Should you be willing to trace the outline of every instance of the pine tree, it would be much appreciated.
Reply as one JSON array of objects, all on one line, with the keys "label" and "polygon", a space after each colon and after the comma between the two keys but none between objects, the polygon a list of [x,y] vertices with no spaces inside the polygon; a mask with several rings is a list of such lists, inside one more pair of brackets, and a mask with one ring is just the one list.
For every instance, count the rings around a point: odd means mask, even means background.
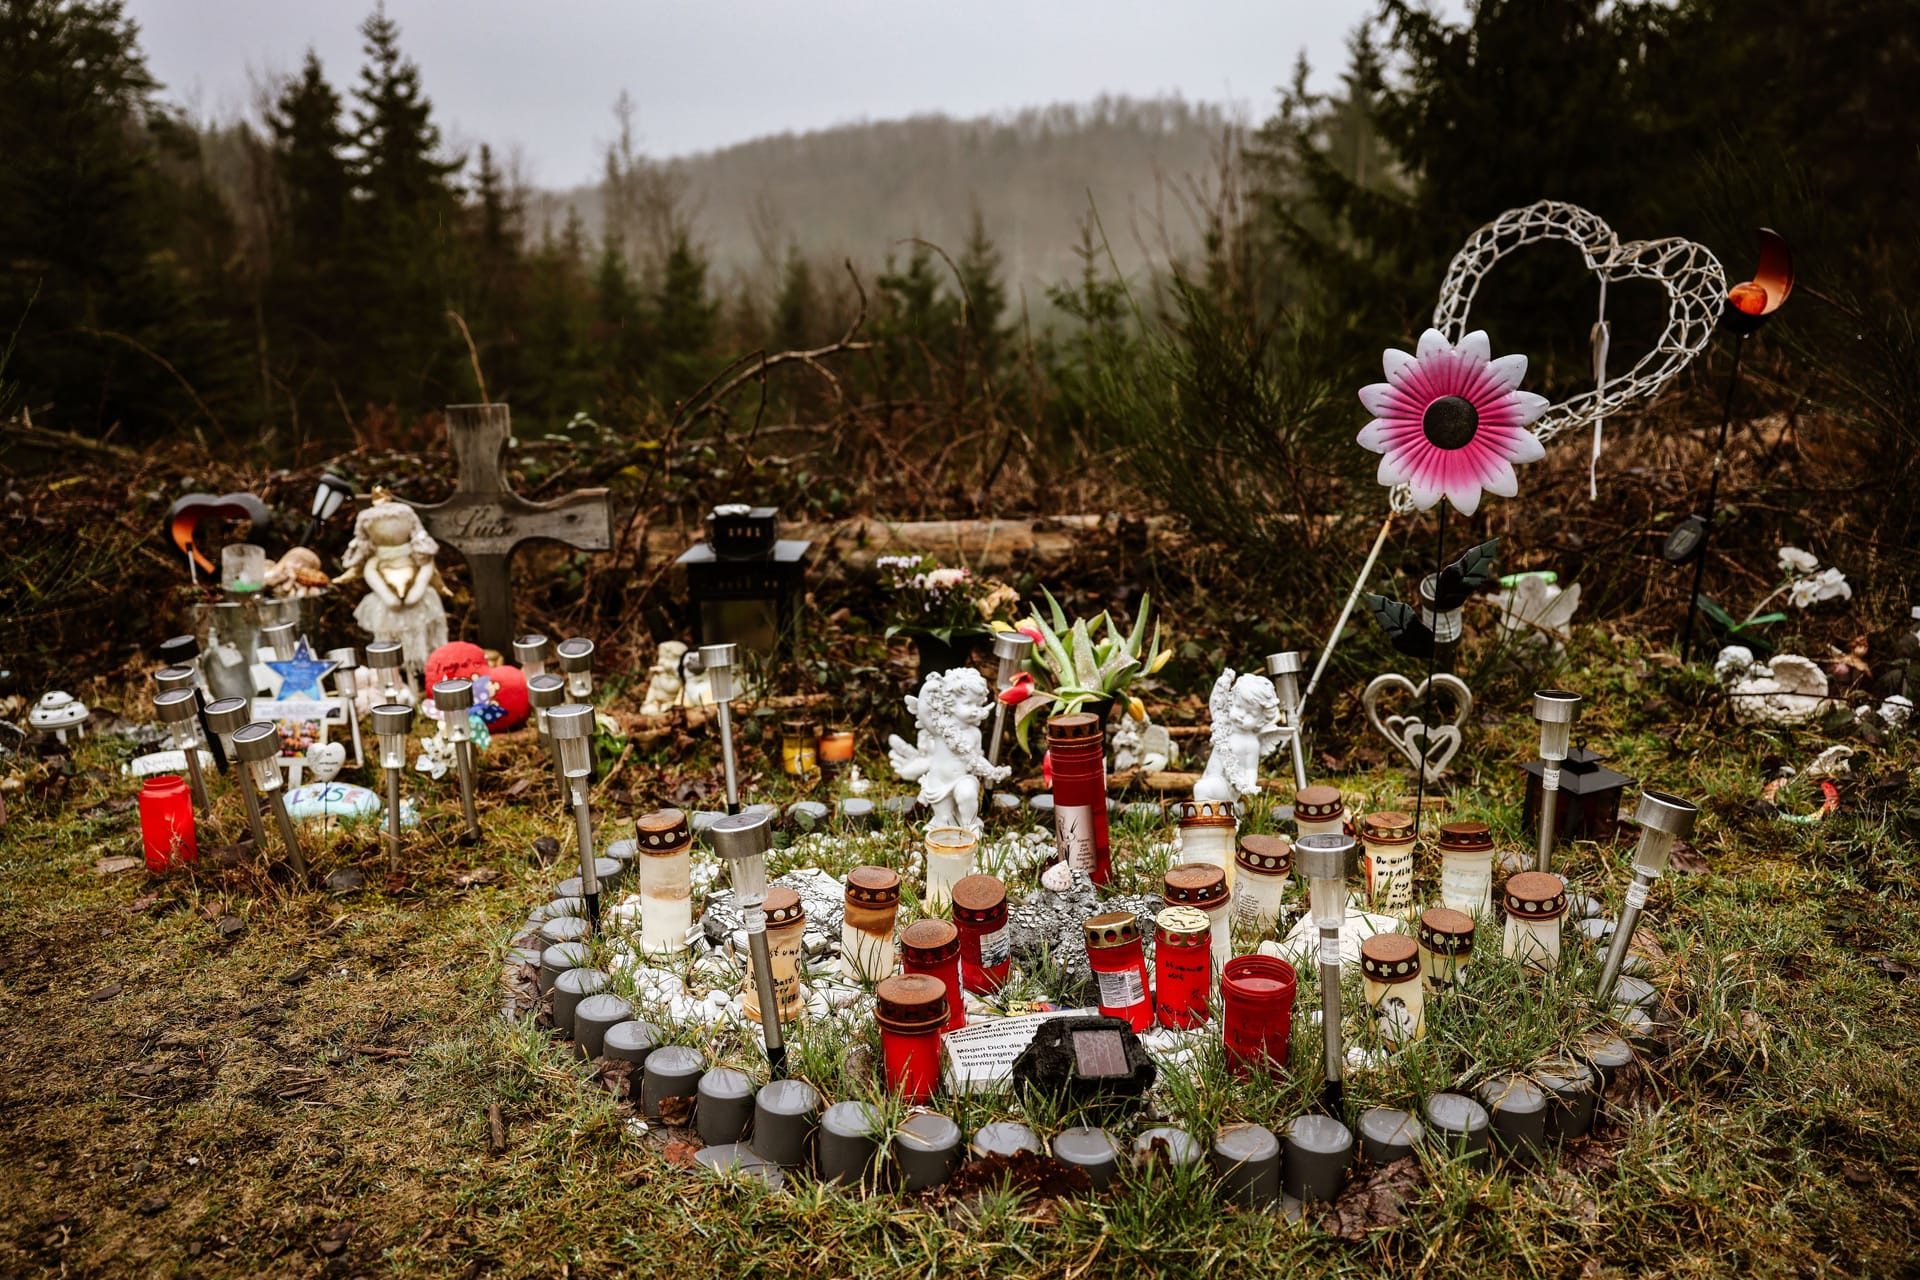
[{"label": "pine tree", "polygon": [[667,396],[675,400],[694,391],[708,376],[706,365],[715,337],[718,308],[707,291],[707,263],[684,226],[676,227],[662,266],[660,283],[653,302],[657,333],[658,380]]},{"label": "pine tree", "polygon": [[997,369],[1009,334],[1002,324],[1007,305],[1007,295],[1000,252],[987,233],[983,214],[977,205],[972,209],[969,234],[962,253],[956,264],[956,273],[967,303],[966,322],[973,361],[990,376]]},{"label": "pine tree", "polygon": [[815,345],[819,324],[820,298],[814,283],[810,265],[796,244],[789,243],[782,272],[782,288],[776,301],[772,327],[772,346],[781,350],[805,349]]}]

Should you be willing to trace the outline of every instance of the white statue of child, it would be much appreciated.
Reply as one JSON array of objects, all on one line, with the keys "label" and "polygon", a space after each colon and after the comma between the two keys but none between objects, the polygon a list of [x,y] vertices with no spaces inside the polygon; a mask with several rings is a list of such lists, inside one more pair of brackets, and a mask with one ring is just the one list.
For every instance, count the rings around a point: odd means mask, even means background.
[{"label": "white statue of child", "polygon": [[906,697],[907,710],[916,716],[918,744],[910,744],[897,735],[890,736],[890,760],[895,774],[903,780],[920,782],[919,800],[932,808],[931,825],[980,829],[979,809],[983,782],[1002,782],[1010,773],[1009,767],[990,764],[984,752],[980,726],[991,710],[992,698],[985,678],[973,668],[960,668],[927,676],[918,695]]},{"label": "white statue of child", "polygon": [[1203,774],[1194,786],[1194,801],[1228,805],[1259,791],[1259,762],[1274,751],[1284,739],[1277,693],[1269,677],[1251,673],[1237,676],[1230,666],[1218,677],[1210,698],[1212,751]]}]

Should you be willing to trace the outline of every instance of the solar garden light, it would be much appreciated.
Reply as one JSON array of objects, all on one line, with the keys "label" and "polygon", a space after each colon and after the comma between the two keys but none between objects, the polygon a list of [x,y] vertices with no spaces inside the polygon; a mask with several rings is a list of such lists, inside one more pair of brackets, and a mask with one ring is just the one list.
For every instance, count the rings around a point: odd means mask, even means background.
[{"label": "solar garden light", "polygon": [[319,477],[310,510],[310,519],[304,530],[300,541],[302,545],[310,545],[317,535],[321,525],[332,518],[353,494],[353,486],[345,479],[328,471]]},{"label": "solar garden light", "polygon": [[358,661],[355,649],[350,646],[328,650],[326,657],[336,665],[333,674],[336,690],[344,702],[351,735],[354,765],[358,767],[363,763],[364,755],[357,699]]},{"label": "solar garden light", "polygon": [[1691,837],[1698,813],[1697,807],[1670,794],[1647,790],[1641,797],[1634,816],[1642,829],[1633,860],[1634,879],[1625,892],[1625,903],[1598,983],[1597,994],[1603,1002],[1608,1000],[1625,958],[1638,919],[1652,887],[1666,870],[1674,842]]},{"label": "solar garden light", "polygon": [[272,812],[296,874],[304,882],[308,875],[307,865],[294,824],[285,804],[285,783],[278,763],[281,746],[279,731],[275,724],[265,721],[254,721],[244,725],[233,734],[233,743],[237,757],[255,792],[264,798]]},{"label": "solar garden light", "polygon": [[369,669],[381,673],[375,678],[381,681],[381,696],[383,703],[413,702],[410,683],[404,669],[404,649],[399,641],[375,641],[366,647],[366,664]]},{"label": "solar garden light", "polygon": [[[1002,631],[995,634],[993,644],[994,655],[997,661],[995,695],[1005,694],[1012,686],[1015,678],[1031,656],[1034,642],[1031,637],[1016,631]],[[997,695],[994,701],[994,717],[988,754],[989,763],[998,765],[1009,708]]]},{"label": "solar garden light", "polygon": [[[759,1007],[765,1016],[760,1018],[771,1079],[784,1078],[786,1054],[774,984],[764,907],[768,889],[766,855],[771,843],[769,815],[764,812],[730,814],[714,823],[707,831],[713,848],[727,863],[736,906],[740,910],[748,944]],[[732,650],[732,645],[710,647]]]},{"label": "solar garden light", "polygon": [[1541,723],[1540,757],[1543,765],[1538,844],[1537,871],[1549,872],[1557,825],[1557,803],[1562,763],[1568,756],[1572,726],[1578,715],[1581,698],[1579,694],[1557,689],[1536,691],[1533,697],[1533,715]]},{"label": "solar garden light", "polygon": [[730,704],[736,693],[734,675],[737,647],[731,643],[703,645],[699,651],[702,672],[707,674],[710,692],[716,704],[723,757],[724,775],[728,814],[740,813],[737,768],[734,747]]},{"label": "solar garden light", "polygon": [[1311,915],[1319,932],[1319,964],[1326,1079],[1323,1101],[1326,1112],[1339,1119],[1343,1114],[1343,1052],[1340,1004],[1341,934],[1347,907],[1346,873],[1356,842],[1344,834],[1312,834],[1299,837],[1293,844],[1294,867],[1309,881]]},{"label": "solar garden light", "polygon": [[1304,652],[1286,651],[1268,655],[1266,659],[1268,674],[1273,680],[1284,722],[1287,727],[1294,769],[1296,790],[1305,788],[1308,784],[1304,753],[1303,726],[1300,722],[1301,704],[1299,689],[1299,674],[1304,668]]},{"label": "solar garden light", "polygon": [[223,744],[205,720],[205,710],[210,690],[200,664],[200,647],[197,639],[192,633],[167,639],[159,647],[159,654],[169,667],[185,668],[192,673],[191,687],[195,689],[197,710],[207,747],[213,757],[216,768],[224,770],[227,762]]},{"label": "solar garden light", "polygon": [[544,673],[549,647],[549,638],[542,634],[532,633],[515,638],[513,642],[514,660],[529,681]]},{"label": "solar garden light", "polygon": [[401,776],[407,765],[407,738],[414,721],[414,708],[404,703],[392,702],[373,707],[371,717],[379,749],[379,763],[384,773],[386,796],[387,838],[390,872],[399,871],[402,808],[401,797]]},{"label": "solar garden light", "polygon": [[595,647],[593,641],[584,637],[575,637],[561,641],[556,650],[560,668],[565,677],[569,699],[577,703],[584,703],[593,693],[592,662]]},{"label": "solar garden light", "polygon": [[198,729],[198,708],[194,690],[186,688],[162,690],[153,700],[160,721],[167,726],[173,745],[183,751],[194,804],[203,819],[209,815],[210,803],[199,756],[201,744]]},{"label": "solar garden light", "polygon": [[475,788],[474,765],[469,716],[473,703],[472,682],[463,678],[437,682],[432,689],[435,706],[441,713],[439,735],[453,747],[461,797],[466,843],[479,840],[480,831],[474,794]]},{"label": "solar garden light", "polygon": [[286,662],[294,660],[296,650],[298,622],[293,620],[264,624],[259,631],[260,647],[270,651],[277,661]]},{"label": "solar garden light", "polygon": [[580,703],[569,703],[549,710],[547,720],[559,763],[559,769],[569,795],[577,830],[583,892],[589,919],[595,933],[599,931],[599,884],[595,869],[595,851],[588,796],[591,767],[591,742],[594,725],[594,708]]},{"label": "solar garden light", "polygon": [[566,799],[566,785],[548,723],[549,712],[567,702],[564,678],[548,672],[528,678],[528,697],[537,737],[550,752],[556,752],[554,760],[559,789],[563,804]]},{"label": "solar garden light", "polygon": [[225,739],[229,757],[233,762],[244,805],[251,837],[256,847],[264,850],[266,837],[259,800],[251,783],[248,770],[241,762],[232,742],[233,737],[250,721],[250,702],[245,698],[231,697],[210,702],[206,709],[206,723],[216,739]]}]

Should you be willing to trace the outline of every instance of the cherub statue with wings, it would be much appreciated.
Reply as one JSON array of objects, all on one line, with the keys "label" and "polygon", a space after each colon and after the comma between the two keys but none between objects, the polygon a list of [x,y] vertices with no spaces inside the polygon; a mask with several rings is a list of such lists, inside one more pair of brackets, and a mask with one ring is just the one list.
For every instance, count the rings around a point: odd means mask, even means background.
[{"label": "cherub statue with wings", "polygon": [[1230,666],[1218,677],[1210,698],[1212,751],[1204,772],[1194,787],[1194,800],[1228,805],[1259,790],[1259,762],[1274,751],[1284,739],[1277,693],[1269,677],[1251,673],[1237,676]]},{"label": "cherub statue with wings", "polygon": [[960,668],[927,676],[918,695],[907,696],[906,707],[917,719],[917,744],[911,744],[897,735],[890,736],[890,761],[897,777],[920,783],[919,800],[933,810],[932,825],[980,829],[979,810],[983,781],[998,783],[1010,775],[1009,767],[990,764],[983,750],[981,727],[993,703],[985,677],[972,668]]}]

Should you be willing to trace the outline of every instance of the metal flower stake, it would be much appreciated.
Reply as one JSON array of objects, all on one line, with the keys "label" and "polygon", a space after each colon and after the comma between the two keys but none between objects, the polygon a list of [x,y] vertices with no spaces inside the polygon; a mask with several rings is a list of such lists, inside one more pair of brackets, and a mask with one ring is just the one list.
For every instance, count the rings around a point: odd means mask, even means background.
[{"label": "metal flower stake", "polygon": [[1739,383],[1744,341],[1786,302],[1794,283],[1791,253],[1784,239],[1771,229],[1759,229],[1759,263],[1753,279],[1727,289],[1720,324],[1735,335],[1734,355],[1723,407],[1723,417],[1714,455],[1704,516],[1691,516],[1670,534],[1662,555],[1671,563],[1683,564],[1692,559],[1694,570],[1682,640],[1682,661],[1691,660],[1694,626],[1699,603],[1736,390]]},{"label": "metal flower stake", "polygon": [[520,667],[525,678],[530,681],[535,677],[544,673],[549,646],[548,637],[537,632],[516,637],[513,643],[514,662]]},{"label": "metal flower stake", "polygon": [[1318,960],[1322,1003],[1322,1022],[1325,1056],[1325,1081],[1323,1104],[1327,1113],[1339,1119],[1344,1114],[1343,1087],[1344,1052],[1340,1009],[1341,933],[1347,910],[1346,874],[1356,843],[1343,834],[1311,834],[1298,837],[1293,846],[1295,868],[1309,881],[1310,911],[1319,934]]},{"label": "metal flower stake", "polygon": [[465,829],[464,843],[477,842],[481,835],[475,800],[474,763],[469,714],[473,704],[473,686],[470,680],[456,679],[437,682],[432,690],[436,708],[441,712],[440,734],[453,747]]},{"label": "metal flower stake", "polygon": [[567,801],[567,789],[564,772],[560,768],[557,750],[552,737],[548,719],[550,712],[566,703],[566,680],[561,676],[549,672],[527,678],[528,698],[536,734],[542,744],[553,754],[557,787],[563,806]]},{"label": "metal flower stake", "polygon": [[[1493,358],[1485,331],[1466,333],[1456,347],[1436,329],[1427,329],[1413,354],[1389,348],[1382,357],[1387,381],[1362,387],[1358,397],[1373,417],[1357,438],[1363,447],[1382,455],[1376,478],[1387,487],[1405,485],[1413,505],[1424,512],[1443,500],[1467,517],[1477,510],[1483,491],[1511,498],[1518,493],[1514,465],[1539,460],[1545,448],[1527,428],[1550,407],[1545,397],[1518,389],[1528,364],[1524,354]],[[1442,506],[1437,528],[1433,610],[1437,618],[1465,601],[1453,599],[1475,574],[1482,581],[1492,559],[1489,550],[1485,564],[1452,566],[1463,571],[1450,580],[1445,556],[1447,507]],[[1424,634],[1428,676],[1423,689],[1422,722],[1430,720],[1435,651],[1434,629],[1422,621],[1415,624]],[[1419,765],[1414,820],[1417,834],[1428,769]],[[1387,601],[1375,595],[1368,600],[1378,614]]]},{"label": "metal flower stake", "polygon": [[337,693],[344,703],[350,730],[354,766],[359,767],[365,760],[357,699],[358,663],[355,649],[349,646],[328,650],[326,657],[334,664],[333,677]]},{"label": "metal flower stake", "polygon": [[735,693],[734,669],[737,647],[731,643],[703,645],[699,651],[701,670],[707,677],[710,693],[716,704],[723,759],[724,778],[728,813],[732,815],[740,812],[737,765],[734,746],[730,705]]},{"label": "metal flower stake", "polygon": [[766,855],[771,843],[768,814],[758,812],[729,814],[709,827],[709,838],[716,853],[727,861],[731,886],[747,937],[759,1006],[770,1079],[784,1078],[786,1055],[768,941],[764,904],[768,889]]},{"label": "metal flower stake", "polygon": [[594,726],[594,708],[583,704],[571,703],[553,709],[547,713],[548,726],[554,742],[562,776],[568,791],[577,833],[583,893],[590,923],[596,936],[600,928],[600,887],[595,868],[595,849],[589,803],[589,785],[591,773],[591,743]]},{"label": "metal flower stake", "polygon": [[1033,638],[1019,631],[1003,631],[995,633],[993,647],[997,665],[994,689],[994,715],[987,756],[989,764],[999,765],[1008,707],[1002,696],[1012,688],[1017,677],[1031,658],[1034,645]]},{"label": "metal flower stake", "polygon": [[279,765],[281,743],[277,725],[266,721],[255,721],[244,725],[234,733],[232,739],[236,755],[254,790],[271,809],[296,874],[303,882],[308,877],[308,868],[297,832],[285,803],[285,783]]},{"label": "metal flower stake", "polygon": [[1557,822],[1557,811],[1561,766],[1569,751],[1572,725],[1577,718],[1581,699],[1579,694],[1557,689],[1536,691],[1533,698],[1533,713],[1541,728],[1542,792],[1539,817],[1537,871],[1550,872]]},{"label": "metal flower stake", "polygon": [[1287,651],[1268,655],[1266,661],[1269,675],[1274,683],[1291,751],[1296,790],[1305,788],[1308,784],[1303,741],[1304,726],[1301,721],[1302,700],[1300,695],[1299,676],[1304,668],[1304,652]]},{"label": "metal flower stake", "polygon": [[1668,793],[1644,791],[1636,810],[1636,820],[1643,829],[1633,860],[1634,880],[1626,889],[1625,902],[1602,970],[1596,992],[1602,1003],[1609,999],[1624,962],[1639,917],[1653,885],[1666,870],[1674,843],[1691,836],[1698,813],[1697,807]]},{"label": "metal flower stake", "polygon": [[371,717],[379,749],[379,763],[384,773],[389,871],[397,875],[400,867],[402,809],[401,778],[408,762],[406,740],[414,720],[414,708],[404,703],[381,704],[372,709]]}]

